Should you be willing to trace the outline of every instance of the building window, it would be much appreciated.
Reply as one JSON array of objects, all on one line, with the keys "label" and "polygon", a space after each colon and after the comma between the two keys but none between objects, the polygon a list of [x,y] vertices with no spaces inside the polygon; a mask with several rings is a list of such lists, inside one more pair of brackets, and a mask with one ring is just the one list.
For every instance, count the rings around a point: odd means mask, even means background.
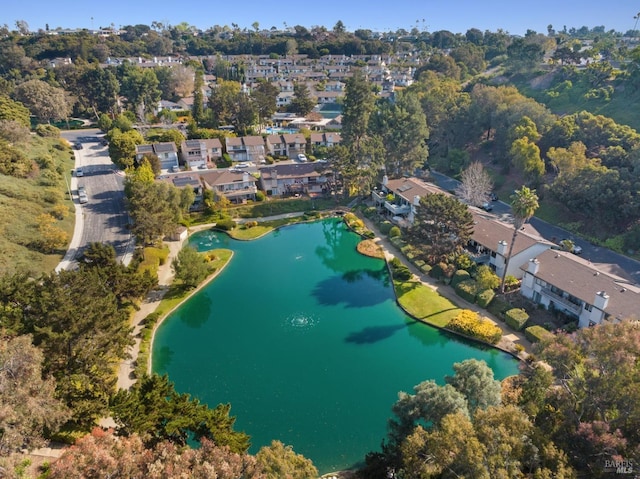
[{"label": "building window", "polygon": [[591,304],[585,303],[584,304],[584,309],[590,312],[592,311],[593,307]]}]

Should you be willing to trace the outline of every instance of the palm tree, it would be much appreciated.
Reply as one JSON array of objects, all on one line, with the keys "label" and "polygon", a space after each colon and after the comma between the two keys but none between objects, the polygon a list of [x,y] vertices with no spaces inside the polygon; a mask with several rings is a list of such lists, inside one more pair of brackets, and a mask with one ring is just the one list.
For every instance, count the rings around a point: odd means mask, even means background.
[{"label": "palm tree", "polygon": [[524,185],[520,190],[515,190],[511,198],[511,203],[512,213],[514,220],[514,230],[508,253],[505,262],[504,269],[502,274],[500,291],[504,294],[506,276],[514,245],[518,232],[526,222],[533,216],[539,205],[538,201],[538,197],[535,192]]}]

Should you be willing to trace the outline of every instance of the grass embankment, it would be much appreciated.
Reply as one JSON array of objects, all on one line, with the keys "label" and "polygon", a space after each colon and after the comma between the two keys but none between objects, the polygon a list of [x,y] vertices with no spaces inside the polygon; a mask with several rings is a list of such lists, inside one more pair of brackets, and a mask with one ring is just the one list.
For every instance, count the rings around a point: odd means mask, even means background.
[{"label": "grass embankment", "polygon": [[[197,290],[185,288],[179,281],[174,281],[165,294],[155,311],[147,316],[143,322],[143,327],[140,333],[140,344],[139,353],[136,361],[135,376],[139,377],[148,372],[148,364],[150,355],[152,338],[154,330],[167,315],[192,294]],[[215,249],[208,252],[209,255],[213,255],[215,259],[209,263],[213,272],[203,281],[199,287],[206,285],[212,279],[226,266],[233,254],[232,250],[224,249]]]},{"label": "grass embankment", "polygon": [[455,317],[460,313],[461,309],[448,299],[442,296],[430,287],[425,285],[419,281],[413,280],[403,281],[394,279],[393,283],[398,302],[407,313],[418,320],[439,327],[444,327]]},{"label": "grass embankment", "polygon": [[38,218],[43,214],[50,214],[56,218],[52,226],[65,233],[70,241],[73,234],[75,219],[73,200],[69,195],[67,186],[74,164],[74,154],[65,141],[58,138],[45,138],[33,135],[21,151],[37,165],[27,178],[18,178],[0,174],[0,216],[3,220],[0,231],[0,275],[11,274],[17,271],[26,271],[35,276],[53,271],[64,255],[67,245],[52,251],[43,251],[41,244],[42,238]]}]

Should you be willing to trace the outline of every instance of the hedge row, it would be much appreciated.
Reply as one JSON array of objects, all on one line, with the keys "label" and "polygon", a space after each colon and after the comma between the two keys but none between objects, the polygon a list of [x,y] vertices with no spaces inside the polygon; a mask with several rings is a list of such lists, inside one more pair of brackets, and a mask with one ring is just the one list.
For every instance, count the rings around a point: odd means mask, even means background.
[{"label": "hedge row", "polygon": [[401,262],[397,257],[393,257],[389,264],[391,268],[392,276],[395,279],[401,281],[406,281],[412,278],[412,274],[408,267]]},{"label": "hedge row", "polygon": [[454,274],[451,280],[451,286],[455,288],[458,284],[464,281],[471,279],[471,277],[468,271],[464,270],[457,270]]},{"label": "hedge row", "polygon": [[457,284],[455,288],[456,293],[462,298],[471,303],[475,303],[476,299],[479,289],[478,285],[474,279],[468,279]]},{"label": "hedge row", "polygon": [[451,330],[458,332],[467,336],[473,337],[491,344],[495,344],[499,342],[502,336],[502,332],[500,328],[488,319],[479,316],[479,314],[470,310],[462,310],[457,316],[448,323],[446,327]]},{"label": "hedge row", "polygon": [[505,319],[508,326],[517,331],[520,331],[526,324],[529,318],[529,316],[524,309],[520,308],[512,308],[505,312]]},{"label": "hedge row", "polygon": [[491,289],[486,289],[479,292],[476,297],[476,301],[479,306],[485,309],[487,309],[495,297],[495,291]]},{"label": "hedge row", "polygon": [[534,344],[545,339],[552,337],[553,333],[538,325],[534,325],[526,328],[525,331],[525,337]]}]

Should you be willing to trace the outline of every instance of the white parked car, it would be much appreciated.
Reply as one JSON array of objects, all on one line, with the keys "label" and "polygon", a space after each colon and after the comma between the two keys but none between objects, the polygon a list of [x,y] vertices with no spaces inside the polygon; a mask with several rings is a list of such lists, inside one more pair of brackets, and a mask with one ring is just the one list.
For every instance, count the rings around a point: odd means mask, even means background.
[{"label": "white parked car", "polygon": [[77,169],[76,167],[75,173],[76,177],[83,177],[84,175],[83,168],[79,167]]},{"label": "white parked car", "polygon": [[247,163],[240,163],[233,166],[237,169],[241,169],[248,168],[250,165]]},{"label": "white parked car", "polygon": [[307,158],[306,155],[301,153],[302,154],[298,154],[297,158],[299,162],[307,162]]}]

